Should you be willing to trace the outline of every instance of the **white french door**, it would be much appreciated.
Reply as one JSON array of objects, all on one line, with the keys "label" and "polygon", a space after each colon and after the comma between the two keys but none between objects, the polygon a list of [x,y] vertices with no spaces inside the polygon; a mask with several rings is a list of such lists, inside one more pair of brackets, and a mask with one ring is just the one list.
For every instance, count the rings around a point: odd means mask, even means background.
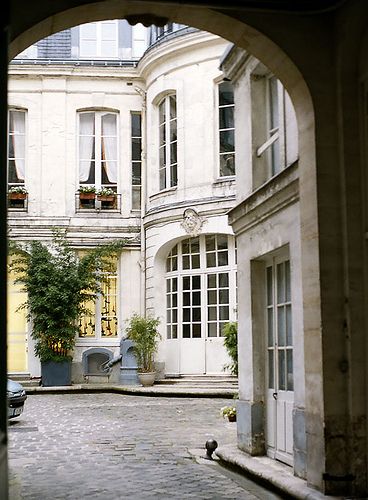
[{"label": "white french door", "polygon": [[225,365],[230,362],[223,341],[223,328],[227,322],[234,321],[236,300],[235,241],[226,235],[202,235],[202,236],[186,239],[175,245],[167,257],[166,292],[166,356],[165,369],[167,374],[223,374]]},{"label": "white french door", "polygon": [[273,258],[266,266],[266,331],[267,335],[266,342],[267,349],[266,364],[267,381],[266,408],[266,442],[268,455],[290,465],[293,465],[293,433],[292,414],[294,397],[293,376],[293,348],[290,261],[280,258]]}]

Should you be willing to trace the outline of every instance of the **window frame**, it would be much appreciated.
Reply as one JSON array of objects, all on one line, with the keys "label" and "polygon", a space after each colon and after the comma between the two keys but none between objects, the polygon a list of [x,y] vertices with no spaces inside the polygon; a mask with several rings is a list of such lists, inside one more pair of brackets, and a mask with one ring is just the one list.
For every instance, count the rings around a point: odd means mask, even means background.
[{"label": "window frame", "polygon": [[[230,178],[235,177],[236,173],[236,153],[235,136],[236,132],[235,125],[235,93],[233,83],[229,80],[222,80],[216,83],[216,93],[217,115],[217,136],[218,166],[218,175],[219,179]],[[229,84],[232,86],[233,102],[232,104],[222,105],[220,103],[220,89],[222,84]],[[229,131],[233,131],[234,147],[234,151],[221,151],[221,133]],[[234,173],[230,174],[223,174],[221,164],[221,157],[230,154],[233,156],[234,169]],[[221,128],[221,110],[226,108],[233,110],[232,114],[233,122],[233,127]]]},{"label": "window frame", "polygon": [[[82,24],[79,28],[79,37],[78,41],[79,51],[79,59],[117,59],[119,54],[119,37],[118,20],[106,20]],[[110,56],[102,54],[102,44],[103,40],[102,35],[102,26],[108,23],[114,24],[114,36],[113,40],[114,44],[114,53]],[[93,24],[96,28],[96,37],[91,39],[95,41],[94,54],[92,55],[86,55],[82,49],[83,40],[88,40],[88,38],[82,36],[83,27],[87,25],[91,25]]]},{"label": "window frame", "polygon": [[[178,124],[177,101],[177,96],[176,92],[170,92],[163,97],[157,104],[158,128],[158,156],[159,176],[158,180],[160,192],[170,189],[176,188],[178,184]],[[172,122],[175,122],[176,126],[176,136],[175,140],[171,141]],[[175,98],[175,117],[171,119],[171,99]],[[165,121],[161,122],[160,119],[162,106],[164,106],[165,117]],[[172,163],[172,145],[174,145],[176,157],[176,161]],[[161,126],[164,125],[164,132],[163,136],[164,142],[161,143]],[[161,160],[162,156],[160,151],[164,151],[163,162]],[[162,181],[163,178],[164,184]]]}]

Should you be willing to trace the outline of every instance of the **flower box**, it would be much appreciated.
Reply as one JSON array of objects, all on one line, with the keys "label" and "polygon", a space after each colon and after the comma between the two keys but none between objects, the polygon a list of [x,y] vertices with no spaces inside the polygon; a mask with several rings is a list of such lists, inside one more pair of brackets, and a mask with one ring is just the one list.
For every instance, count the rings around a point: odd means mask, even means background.
[{"label": "flower box", "polygon": [[9,192],[8,194],[8,198],[11,200],[25,200],[27,197],[27,193],[17,192]]},{"label": "flower box", "polygon": [[95,198],[95,193],[93,192],[80,192],[79,195],[80,200],[94,200]]}]

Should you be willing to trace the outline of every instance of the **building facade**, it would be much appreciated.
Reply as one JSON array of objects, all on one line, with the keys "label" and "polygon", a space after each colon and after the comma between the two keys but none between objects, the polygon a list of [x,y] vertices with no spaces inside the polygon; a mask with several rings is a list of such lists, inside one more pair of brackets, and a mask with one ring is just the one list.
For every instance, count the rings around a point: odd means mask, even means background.
[{"label": "building facade", "polygon": [[[227,322],[236,320],[236,250],[233,232],[227,221],[227,213],[235,204],[234,98],[232,84],[224,80],[219,60],[229,43],[214,35],[181,25],[170,24],[160,30],[151,30],[119,20],[88,24],[58,33],[32,46],[12,61],[9,73],[8,221],[10,238],[20,243],[35,239],[48,243],[54,227],[66,230],[68,240],[78,253],[103,243],[123,238],[127,242],[90,316],[81,318],[73,362],[73,382],[83,382],[86,373],[85,356],[89,353],[108,353],[110,358],[118,357],[127,319],[134,313],[159,316],[161,338],[157,359],[158,375],[226,374],[224,367],[229,361],[223,342],[222,331]],[[10,276],[9,294],[8,371],[40,376],[40,363],[34,356],[30,324],[17,308],[26,298]],[[119,381],[119,364],[110,380]],[[103,193],[112,195],[112,201],[100,197]],[[24,199],[19,199],[19,191],[26,191]]]}]

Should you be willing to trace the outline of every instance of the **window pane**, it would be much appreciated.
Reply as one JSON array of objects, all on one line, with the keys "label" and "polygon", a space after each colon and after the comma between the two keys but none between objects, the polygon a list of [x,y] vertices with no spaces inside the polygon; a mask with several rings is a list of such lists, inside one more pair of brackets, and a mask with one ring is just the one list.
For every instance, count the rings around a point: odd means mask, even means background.
[{"label": "window pane", "polygon": [[293,391],[293,351],[291,350],[287,350],[287,390],[292,391]]},{"label": "window pane", "polygon": [[217,244],[218,250],[224,250],[228,248],[228,237],[223,235],[219,235],[217,238]]},{"label": "window pane", "polygon": [[290,275],[290,263],[291,262],[287,261],[285,263],[285,275],[286,293],[286,301],[291,301],[291,294]]},{"label": "window pane", "polygon": [[268,388],[272,389],[276,388],[274,386],[274,351],[272,350],[268,350]]},{"label": "window pane", "polygon": [[216,250],[215,249],[215,236],[213,235],[209,236],[206,236],[206,251]]},{"label": "window pane", "polygon": [[218,255],[218,266],[224,266],[228,265],[228,252],[219,252]]},{"label": "window pane", "polygon": [[196,321],[195,322],[201,321],[201,309],[199,308],[193,308],[192,311],[192,321]]},{"label": "window pane", "polygon": [[191,252],[194,253],[199,253],[199,238],[193,238],[190,240],[191,248]]},{"label": "window pane", "polygon": [[220,151],[221,153],[226,152],[232,152],[236,149],[235,148],[234,130],[223,130],[225,131],[220,131]]},{"label": "window pane", "polygon": [[220,106],[233,104],[234,102],[234,95],[233,86],[231,82],[225,81],[226,82],[222,82],[219,86],[219,104]]},{"label": "window pane", "polygon": [[190,325],[188,324],[183,324],[183,338],[190,338]]},{"label": "window pane", "polygon": [[273,346],[274,341],[273,334],[273,310],[272,308],[268,308],[267,313],[267,320],[268,340],[268,345],[269,347]]},{"label": "window pane", "polygon": [[209,274],[211,275],[207,275],[207,287],[210,288],[216,288],[217,284],[216,275],[214,274]]},{"label": "window pane", "polygon": [[285,300],[285,290],[284,271],[283,273],[284,268],[284,264],[282,263],[277,265],[277,299],[279,304],[284,302]]},{"label": "window pane", "polygon": [[207,292],[208,300],[208,304],[217,304],[217,292],[211,290]]},{"label": "window pane", "polygon": [[208,337],[217,337],[217,323],[209,323],[208,326]]},{"label": "window pane", "polygon": [[229,285],[229,278],[228,273],[220,273],[219,276],[219,287],[228,287]]},{"label": "window pane", "polygon": [[184,306],[188,306],[192,305],[190,303],[190,293],[188,292],[184,292],[183,295],[183,304]]},{"label": "window pane", "polygon": [[219,303],[222,304],[228,304],[229,302],[229,291],[227,290],[220,290],[219,293]]},{"label": "window pane", "polygon": [[170,119],[172,119],[176,118],[176,96],[172,95],[169,97],[170,103]]},{"label": "window pane", "polygon": [[193,255],[192,258],[192,269],[196,269],[200,268],[200,255]]},{"label": "window pane", "polygon": [[219,113],[219,123],[220,129],[224,129],[233,128],[234,126],[234,108],[232,107],[223,107],[225,108],[220,108]]},{"label": "window pane", "polygon": [[141,115],[138,113],[133,113],[131,114],[131,118],[132,136],[135,137],[141,137]]},{"label": "window pane", "polygon": [[292,331],[292,322],[291,305],[287,305],[286,308],[286,343],[288,346],[292,346],[293,344]]},{"label": "window pane", "polygon": [[216,321],[217,319],[217,307],[208,307],[208,320]]},{"label": "window pane", "polygon": [[176,164],[177,162],[177,144],[178,143],[174,142],[170,144],[170,163],[172,164]]},{"label": "window pane", "polygon": [[193,331],[192,336],[194,338],[201,338],[201,325],[199,324],[193,324],[192,327],[193,328],[192,333]]},{"label": "window pane", "polygon": [[195,305],[200,305],[200,292],[193,292],[192,295],[192,304]]},{"label": "window pane", "polygon": [[183,311],[183,321],[187,323],[189,323],[191,321],[190,314],[190,309],[186,308],[184,308]]},{"label": "window pane", "polygon": [[218,309],[220,309],[219,313],[219,319],[222,320],[229,320],[229,307],[227,306],[222,306]]},{"label": "window pane", "polygon": [[285,313],[285,308],[282,306],[277,308],[277,312],[278,318],[277,316],[278,332],[278,345],[281,346],[285,346],[286,344],[286,334]]},{"label": "window pane", "polygon": [[223,176],[231,176],[235,175],[235,154],[233,153],[223,153],[225,154],[220,154],[220,175]]},{"label": "window pane", "polygon": [[132,138],[132,160],[141,160],[141,139],[139,138]]},{"label": "window pane", "polygon": [[206,255],[207,261],[207,267],[216,267],[216,254],[214,253],[207,253],[207,257]]},{"label": "window pane", "polygon": [[184,277],[183,280],[183,289],[185,290],[189,290],[190,288],[190,277]]},{"label": "window pane", "polygon": [[267,267],[266,273],[267,287],[267,305],[272,305],[273,303],[273,295],[272,291],[273,287],[272,282],[273,282],[272,275],[272,267]]},{"label": "window pane", "polygon": [[201,286],[200,285],[201,279],[200,281],[200,276],[193,276],[192,281],[192,289],[200,289]]},{"label": "window pane", "polygon": [[285,362],[285,351],[283,350],[278,350],[278,374],[279,390],[286,390],[286,386],[285,375],[286,371]]},{"label": "window pane", "polygon": [[188,255],[184,255],[182,259],[183,265],[183,269],[190,269],[190,262],[189,257]]}]

